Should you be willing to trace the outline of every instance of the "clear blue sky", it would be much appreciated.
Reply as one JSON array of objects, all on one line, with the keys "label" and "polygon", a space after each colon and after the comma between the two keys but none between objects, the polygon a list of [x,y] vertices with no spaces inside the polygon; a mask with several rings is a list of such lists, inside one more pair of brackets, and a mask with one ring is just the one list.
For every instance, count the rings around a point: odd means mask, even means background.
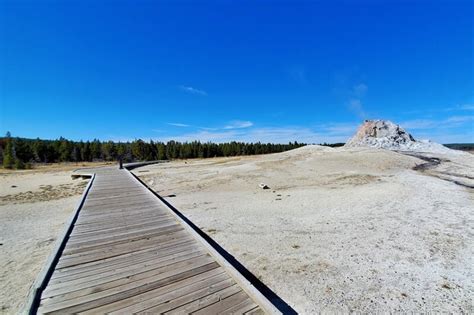
[{"label": "clear blue sky", "polygon": [[473,1],[208,1],[11,1],[1,0],[0,4],[1,48],[0,78],[1,134],[11,130],[13,135],[24,137],[118,140],[142,139],[224,141],[232,140],[285,142],[296,140],[311,143],[345,141],[364,119],[389,119],[404,126],[417,138],[428,138],[440,142],[474,142],[474,58]]}]

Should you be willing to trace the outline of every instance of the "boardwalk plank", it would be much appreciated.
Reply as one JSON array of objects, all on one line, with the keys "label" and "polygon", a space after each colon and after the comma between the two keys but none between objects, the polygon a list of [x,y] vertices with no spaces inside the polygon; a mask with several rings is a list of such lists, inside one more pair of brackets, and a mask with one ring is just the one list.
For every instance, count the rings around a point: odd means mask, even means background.
[{"label": "boardwalk plank", "polygon": [[120,266],[115,265],[99,273],[95,273],[88,275],[81,274],[65,279],[58,280],[50,282],[49,287],[53,289],[64,287],[74,286],[74,288],[80,288],[79,285],[84,284],[88,286],[95,285],[100,279],[106,282],[118,277],[126,277],[144,272],[148,270],[160,268],[194,258],[206,255],[205,251],[196,249],[180,253],[180,255],[172,256],[158,257],[155,255],[145,260],[131,264],[130,263]]},{"label": "boardwalk plank", "polygon": [[223,290],[231,286],[235,285],[235,282],[227,276],[224,275],[223,277],[207,279],[199,283],[188,285],[180,290],[176,290],[164,295],[143,302],[111,313],[112,314],[124,314],[122,315],[133,313],[148,312],[152,314],[163,314],[165,311],[174,309],[198,298],[215,292]]},{"label": "boardwalk plank", "polygon": [[144,240],[140,240],[135,242],[115,245],[110,250],[102,249],[94,250],[84,253],[79,253],[62,256],[58,263],[59,268],[67,267],[86,263],[101,260],[108,258],[122,255],[126,253],[139,251],[146,248],[153,247],[159,242],[160,246],[179,246],[182,244],[187,242],[193,238],[183,232],[175,233],[171,238],[167,236],[168,240],[164,237],[157,236],[159,237]]},{"label": "boardwalk plank", "polygon": [[125,257],[118,257],[114,260],[103,261],[96,262],[96,264],[87,266],[81,265],[82,268],[78,269],[69,270],[61,272],[62,269],[59,269],[54,272],[50,281],[51,284],[68,281],[73,279],[102,273],[113,268],[118,268],[136,264],[159,258],[164,259],[170,259],[192,253],[197,252],[202,252],[203,249],[195,247],[195,244],[183,245],[185,246],[172,247],[166,250],[157,251],[152,248],[153,250],[143,252]]},{"label": "boardwalk plank", "polygon": [[[187,303],[174,309],[169,310],[163,313],[166,314],[189,314],[205,307],[213,304],[230,296],[243,291],[239,286],[234,284],[228,287],[221,289],[216,292],[209,292],[212,294],[196,295],[195,294],[194,299],[190,299]],[[153,314],[155,311],[160,309],[160,307],[145,310]]]},{"label": "boardwalk plank", "polygon": [[61,302],[44,306],[42,312],[47,313],[75,313],[84,311],[119,301],[125,298],[143,293],[193,276],[213,269],[218,268],[218,264],[214,262],[208,264],[190,269],[184,272],[179,272],[173,271],[169,273],[173,275],[160,275],[139,281],[134,281],[118,287],[113,287],[108,290],[102,290],[98,292],[93,291],[87,294],[74,299],[61,299]]},{"label": "boardwalk plank", "polygon": [[132,231],[138,228],[142,228],[150,226],[158,226],[162,223],[168,222],[172,220],[176,222],[174,218],[170,216],[165,217],[160,219],[147,220],[139,221],[134,221],[133,223],[126,225],[117,225],[90,231],[83,231],[80,234],[79,231],[71,233],[70,240],[77,239],[81,239],[103,235],[107,235],[110,233]]},{"label": "boardwalk plank", "polygon": [[171,235],[179,231],[183,231],[183,228],[175,223],[173,223],[166,226],[138,231],[120,235],[113,235],[109,237],[99,238],[68,244],[67,250],[69,254],[82,252],[96,249],[129,242],[134,242],[138,240],[149,238],[161,235]]},{"label": "boardwalk plank", "polygon": [[230,308],[234,306],[239,304],[247,299],[248,295],[242,291],[237,292],[239,293],[234,294],[223,299],[215,303],[205,307],[192,313],[198,315],[208,315],[217,314],[225,312]]},{"label": "boardwalk plank", "polygon": [[254,301],[249,298],[248,298],[239,304],[235,305],[235,306],[230,308],[225,311],[228,314],[242,314],[246,312],[250,311],[258,307],[258,306]]},{"label": "boardwalk plank", "polygon": [[61,257],[57,265],[60,268],[83,264],[94,261],[101,260],[111,257],[122,255],[126,253],[140,251],[140,250],[156,246],[159,241],[159,246],[180,246],[180,244],[186,243],[193,238],[183,232],[178,232],[171,236],[164,237],[160,236],[153,238],[141,240],[135,242],[116,245],[109,247],[111,248],[106,250],[104,249],[94,250],[84,253],[79,253],[68,255],[66,254]]},{"label": "boardwalk plank", "polygon": [[197,249],[192,239],[190,239],[187,243],[183,243],[178,246],[173,245],[163,248],[158,245],[140,250],[135,252],[130,252],[117,256],[74,266],[62,268],[57,268],[51,278],[58,278],[86,272],[94,272],[94,270],[99,270],[123,263],[133,263],[142,259],[147,259],[152,256],[166,257],[168,255],[188,251],[192,249]]},{"label": "boardwalk plank", "polygon": [[124,284],[132,284],[134,281],[152,279],[155,275],[161,277],[169,273],[173,274],[191,269],[195,266],[201,266],[214,262],[207,254],[194,259],[189,259],[173,264],[161,266],[162,265],[151,265],[136,272],[132,271],[126,271],[102,278],[97,278],[85,283],[76,283],[73,285],[65,286],[64,284],[48,286],[43,294],[43,298],[51,298],[57,296],[64,296],[72,292],[77,292],[83,290],[85,292],[94,291],[92,292],[102,291],[108,288]]},{"label": "boardwalk plank", "polygon": [[89,314],[108,313],[140,302],[151,298],[158,297],[168,292],[181,289],[181,288],[189,285],[190,281],[194,283],[200,281],[216,276],[221,275],[226,275],[225,271],[221,268],[216,268],[193,276],[188,278],[184,278],[175,282],[166,285],[157,289],[155,289],[139,294],[135,295],[131,295],[130,297],[89,310],[79,314]]},{"label": "boardwalk plank", "polygon": [[159,215],[161,214],[155,214],[157,215],[143,216],[140,215],[138,219],[136,218],[133,220],[125,220],[121,217],[116,218],[110,222],[98,221],[94,223],[84,224],[82,226],[78,226],[82,224],[76,224],[77,230],[74,234],[88,233],[93,232],[102,233],[99,231],[107,229],[128,227],[130,225],[137,225],[142,224],[148,222],[158,221],[166,219],[173,218],[168,214]]},{"label": "boardwalk plank", "polygon": [[94,241],[102,241],[119,237],[123,237],[127,235],[132,236],[135,234],[152,230],[155,230],[167,228],[171,226],[179,226],[176,221],[177,220],[170,219],[166,220],[162,220],[162,221],[145,224],[134,225],[133,228],[129,227],[121,227],[111,230],[109,229],[105,234],[104,232],[86,235],[71,235],[69,239],[68,245],[76,245],[82,243]]}]

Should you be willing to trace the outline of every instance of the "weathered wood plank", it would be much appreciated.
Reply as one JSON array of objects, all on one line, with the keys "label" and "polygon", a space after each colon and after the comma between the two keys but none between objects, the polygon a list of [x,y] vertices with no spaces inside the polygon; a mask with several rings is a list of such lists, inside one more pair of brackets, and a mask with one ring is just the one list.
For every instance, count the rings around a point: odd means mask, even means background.
[{"label": "weathered wood plank", "polygon": [[[163,313],[168,314],[189,314],[215,303],[239,292],[242,292],[242,290],[237,284],[231,284],[233,285],[221,288],[215,292],[208,292],[211,294],[201,294],[200,295],[198,291],[193,297],[182,302],[187,302],[178,307],[173,309],[169,309]],[[159,307],[147,309],[146,312],[154,313],[155,311],[160,309],[160,305]]]},{"label": "weathered wood plank", "polygon": [[154,252],[148,252],[147,254],[140,257],[133,257],[129,259],[121,259],[117,261],[114,261],[106,265],[102,264],[93,268],[94,266],[81,272],[70,273],[62,275],[54,274],[53,275],[50,281],[50,286],[59,283],[67,283],[76,279],[91,277],[99,278],[104,276],[112,270],[117,271],[129,267],[135,266],[135,268],[144,264],[157,263],[168,260],[177,260],[177,259],[188,255],[197,254],[202,255],[206,253],[203,249],[194,247],[188,247],[183,251],[180,246],[178,253],[175,247],[172,253],[161,253],[158,255]]},{"label": "weathered wood plank", "polygon": [[122,226],[110,229],[107,230],[107,233],[102,232],[98,233],[91,233],[79,235],[75,234],[70,236],[69,241],[70,244],[75,244],[89,241],[93,241],[109,239],[113,237],[117,237],[125,235],[131,235],[135,233],[152,229],[157,229],[167,227],[173,225],[180,225],[172,218],[168,218],[158,221],[141,223],[141,224],[129,226]]},{"label": "weathered wood plank", "polygon": [[86,253],[80,253],[62,256],[57,264],[58,268],[68,267],[94,261],[106,259],[107,258],[121,255],[125,253],[133,252],[150,247],[154,247],[159,242],[160,246],[166,247],[169,246],[178,246],[193,239],[184,232],[178,232],[171,236],[161,237],[160,236],[153,238],[137,241],[132,243],[128,243],[111,246],[109,249],[105,250],[101,249],[97,250],[92,250]]},{"label": "weathered wood plank", "polygon": [[175,223],[171,223],[171,224],[157,228],[148,229],[126,234],[112,236],[101,239],[100,238],[96,239],[79,242],[68,244],[67,249],[66,248],[68,254],[78,253],[110,246],[125,243],[134,242],[143,239],[148,239],[152,237],[173,235],[175,233],[184,229]]},{"label": "weathered wood plank", "polygon": [[137,220],[130,222],[130,224],[103,226],[99,228],[93,230],[77,229],[77,231],[73,231],[70,236],[70,240],[76,238],[80,239],[84,237],[93,237],[98,235],[102,235],[110,233],[126,231],[130,231],[137,228],[141,228],[149,226],[156,226],[162,223],[167,221],[174,220],[174,218],[170,216],[166,216],[159,218],[155,219],[151,219]]},{"label": "weathered wood plank", "polygon": [[167,256],[163,258],[155,256],[150,259],[132,264],[128,264],[123,266],[114,266],[102,272],[89,275],[82,275],[65,279],[58,280],[50,283],[48,287],[52,289],[66,288],[72,286],[76,289],[82,288],[79,286],[93,286],[97,283],[111,281],[120,277],[128,277],[151,270],[161,268],[161,272],[167,271],[163,267],[175,264],[179,265],[179,263],[206,255],[206,253],[202,250],[194,250],[183,254],[172,257]]},{"label": "weathered wood plank", "polygon": [[254,301],[249,298],[247,298],[242,302],[226,310],[225,312],[229,314],[243,314],[256,308],[258,308],[258,306]]},{"label": "weathered wood plank", "polygon": [[[127,217],[120,216],[112,221],[102,221],[90,222],[87,224],[76,224],[77,230],[75,233],[81,234],[80,233],[98,232],[101,230],[108,229],[116,227],[127,227],[129,223],[132,225],[142,223],[157,221],[167,218],[168,220],[171,216],[167,214],[162,214],[156,213],[158,214],[153,214],[144,216],[139,214],[136,214],[140,217],[134,219],[132,215],[127,221]],[[83,225],[79,227],[79,225]]]},{"label": "weathered wood plank", "polygon": [[144,257],[159,255],[161,256],[165,256],[170,253],[185,251],[191,248],[195,248],[195,244],[191,238],[186,242],[179,244],[179,246],[171,245],[167,247],[163,247],[158,244],[151,247],[138,250],[133,252],[129,252],[116,256],[100,260],[73,266],[61,268],[57,268],[53,274],[53,279],[56,275],[59,277],[63,275],[69,275],[101,268],[107,268],[110,266],[123,262],[139,260]]},{"label": "weathered wood plank", "polygon": [[180,290],[171,291],[166,294],[145,301],[111,313],[116,315],[121,314],[139,313],[145,311],[154,314],[161,314],[169,310],[172,310],[185,304],[195,300],[200,297],[219,291],[223,290],[231,286],[236,285],[234,281],[225,274],[221,277],[211,278],[201,282],[193,284],[190,284]]},{"label": "weathered wood plank", "polygon": [[205,315],[218,314],[226,311],[230,308],[234,306],[239,304],[249,297],[248,296],[245,292],[241,291],[237,292],[239,293],[234,294],[223,299],[222,299],[216,303],[212,304],[197,311],[192,314],[201,315]]},{"label": "weathered wood plank", "polygon": [[[193,269],[189,269],[184,272],[169,271],[169,273],[160,275],[139,281],[135,281],[121,286],[113,287],[107,290],[102,290],[98,292],[91,290],[88,294],[82,295],[78,298],[66,299],[58,299],[62,302],[45,305],[39,310],[44,313],[55,313],[59,314],[66,313],[73,313],[80,312],[95,308],[121,300],[125,298],[143,293],[175,282],[219,267],[217,263],[213,262],[205,265],[195,265]],[[46,302],[44,299],[42,303]]]},{"label": "weathered wood plank", "polygon": [[182,279],[164,286],[157,289],[152,290],[117,301],[103,306],[86,311],[79,314],[89,314],[108,313],[113,311],[122,309],[123,308],[148,299],[161,296],[161,295],[171,291],[178,290],[183,287],[189,285],[189,281],[196,282],[209,278],[220,275],[226,275],[224,270],[221,268],[217,268],[198,274],[191,277]]},{"label": "weathered wood plank", "polygon": [[210,256],[206,254],[193,259],[189,259],[181,261],[175,264],[155,265],[151,265],[137,271],[129,270],[114,274],[101,278],[95,278],[89,282],[71,281],[72,285],[66,285],[69,283],[64,283],[56,285],[48,285],[43,294],[43,298],[51,298],[57,296],[61,296],[65,297],[68,293],[82,291],[84,288],[84,292],[93,292],[102,291],[108,288],[124,284],[133,285],[133,282],[140,280],[145,280],[150,279],[156,276],[162,276],[169,273],[174,274],[191,269],[196,266],[200,266],[211,263],[213,262]]}]

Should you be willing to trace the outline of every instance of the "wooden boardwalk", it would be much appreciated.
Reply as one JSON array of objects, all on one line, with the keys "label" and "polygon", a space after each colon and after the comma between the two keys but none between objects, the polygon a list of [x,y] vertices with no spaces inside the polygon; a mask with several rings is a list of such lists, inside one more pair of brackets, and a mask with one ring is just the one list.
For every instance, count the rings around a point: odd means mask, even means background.
[{"label": "wooden boardwalk", "polygon": [[104,168],[96,171],[79,212],[65,240],[65,244],[59,254],[44,285],[39,294],[40,298],[31,313],[76,313],[87,314],[110,313],[118,314],[145,313],[209,314],[226,313],[254,314],[279,312],[271,303],[201,238],[190,227],[126,170],[119,170],[115,168]]}]

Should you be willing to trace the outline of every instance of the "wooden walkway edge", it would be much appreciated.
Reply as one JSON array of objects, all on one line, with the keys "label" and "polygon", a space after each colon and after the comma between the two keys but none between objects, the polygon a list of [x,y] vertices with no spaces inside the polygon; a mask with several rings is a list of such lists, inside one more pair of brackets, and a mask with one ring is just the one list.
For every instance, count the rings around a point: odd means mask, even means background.
[{"label": "wooden walkway edge", "polygon": [[[277,306],[271,301],[247,278],[202,235],[191,222],[127,170],[119,170],[115,167],[100,168],[76,171],[79,175],[92,177],[74,213],[55,250],[32,288],[24,313],[34,314],[65,313],[115,313],[119,314],[136,313],[184,313],[208,314],[227,313],[256,314],[260,313],[281,314],[281,305]],[[293,313],[290,307],[282,301],[277,301]]]},{"label": "wooden walkway edge", "polygon": [[54,270],[54,268],[66,244],[67,239],[73,228],[75,222],[83,205],[96,175],[92,173],[87,175],[90,179],[82,195],[64,229],[61,233],[56,241],[53,249],[44,266],[40,271],[36,279],[31,288],[21,312],[23,314],[36,314],[40,301],[41,293],[46,286],[49,279]]}]

